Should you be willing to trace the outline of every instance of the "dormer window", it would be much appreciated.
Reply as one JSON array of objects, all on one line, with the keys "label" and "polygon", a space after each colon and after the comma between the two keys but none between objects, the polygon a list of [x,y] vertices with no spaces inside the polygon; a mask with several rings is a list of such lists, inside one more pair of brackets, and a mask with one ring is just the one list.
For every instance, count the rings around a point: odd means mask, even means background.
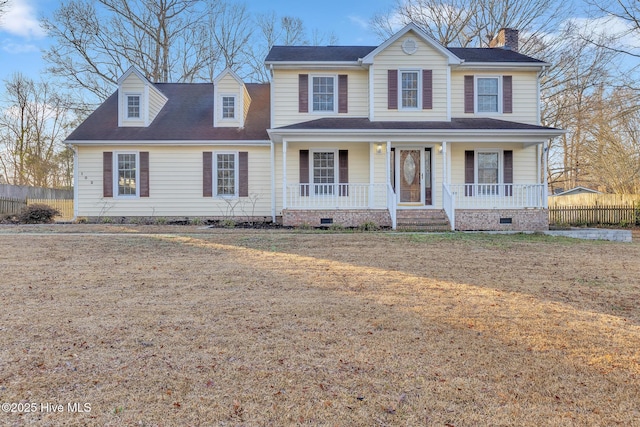
[{"label": "dormer window", "polygon": [[235,106],[236,96],[222,96],[222,119],[236,119],[235,113],[235,109],[236,110]]},{"label": "dormer window", "polygon": [[140,95],[136,94],[132,95],[127,95],[127,119],[138,119],[141,117],[140,102]]}]

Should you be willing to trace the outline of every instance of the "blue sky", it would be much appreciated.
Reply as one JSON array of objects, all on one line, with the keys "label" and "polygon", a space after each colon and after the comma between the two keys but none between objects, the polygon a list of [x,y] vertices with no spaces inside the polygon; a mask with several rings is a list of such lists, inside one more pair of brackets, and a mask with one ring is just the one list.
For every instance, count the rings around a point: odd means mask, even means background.
[{"label": "blue sky", "polygon": [[[374,0],[360,1],[326,0],[322,1],[322,7],[303,0],[249,0],[245,2],[250,10],[259,13],[275,11],[278,15],[288,15],[301,18],[309,30],[316,28],[324,32],[334,31],[338,36],[340,44],[351,45],[375,45],[380,44],[376,37],[367,27],[368,20],[376,13],[390,8],[395,0]],[[37,79],[40,73],[47,67],[42,58],[42,49],[46,48],[50,42],[37,23],[40,16],[49,16],[61,3],[53,0],[10,0],[9,10],[0,23],[0,80],[5,80],[15,72],[20,72]]]}]

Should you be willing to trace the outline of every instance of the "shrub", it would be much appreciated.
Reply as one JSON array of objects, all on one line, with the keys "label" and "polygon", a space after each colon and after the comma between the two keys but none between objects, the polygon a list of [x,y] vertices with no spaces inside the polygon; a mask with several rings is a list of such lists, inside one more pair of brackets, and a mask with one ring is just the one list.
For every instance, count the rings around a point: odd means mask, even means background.
[{"label": "shrub", "polygon": [[236,226],[236,222],[232,219],[224,219],[222,222],[223,227],[226,228],[233,228]]},{"label": "shrub", "polygon": [[34,204],[26,207],[22,210],[18,217],[19,221],[26,224],[35,224],[52,223],[54,217],[60,215],[60,211],[57,209],[44,204]]},{"label": "shrub", "polygon": [[359,229],[362,231],[376,231],[380,230],[380,227],[375,222],[371,221],[368,221],[361,224],[360,223]]}]

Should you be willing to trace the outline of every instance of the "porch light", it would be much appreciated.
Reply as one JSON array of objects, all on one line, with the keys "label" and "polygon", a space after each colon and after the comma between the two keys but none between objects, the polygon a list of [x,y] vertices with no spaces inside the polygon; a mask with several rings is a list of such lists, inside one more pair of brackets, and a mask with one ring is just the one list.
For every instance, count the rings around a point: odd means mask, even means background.
[{"label": "porch light", "polygon": [[376,152],[377,154],[381,154],[382,152],[382,143],[381,145],[380,143],[376,145]]}]

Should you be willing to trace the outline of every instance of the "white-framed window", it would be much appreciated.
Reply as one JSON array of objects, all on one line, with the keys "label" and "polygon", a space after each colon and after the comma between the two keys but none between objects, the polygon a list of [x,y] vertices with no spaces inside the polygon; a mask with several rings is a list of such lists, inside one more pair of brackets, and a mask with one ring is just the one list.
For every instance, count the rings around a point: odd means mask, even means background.
[{"label": "white-framed window", "polygon": [[336,76],[330,75],[316,75],[311,77],[310,81],[311,105],[311,112],[335,112],[337,104],[337,87],[336,89],[337,80]]},{"label": "white-framed window", "polygon": [[214,152],[214,180],[215,196],[220,197],[238,197],[238,152]]},{"label": "white-framed window", "polygon": [[399,94],[399,104],[402,109],[416,109],[420,108],[420,92],[421,83],[420,78],[420,72],[417,70],[400,70],[399,75],[399,85],[400,89]]},{"label": "white-framed window", "polygon": [[478,186],[478,195],[497,195],[499,190],[499,185],[503,180],[501,164],[502,164],[502,152],[498,150],[484,150],[475,152],[475,170],[476,172],[475,181]]},{"label": "white-framed window", "polygon": [[476,76],[475,82],[476,104],[476,113],[499,113],[502,111],[501,94],[501,78],[496,76]]},{"label": "white-framed window", "polygon": [[236,96],[232,95],[223,95],[221,100],[222,108],[222,119],[236,119]]},{"label": "white-framed window", "polygon": [[141,94],[126,94],[126,119],[141,119]]},{"label": "white-framed window", "polygon": [[312,152],[310,159],[310,181],[312,184],[312,194],[319,195],[331,195],[335,194],[336,183],[338,182],[337,154],[336,150],[317,150]]},{"label": "white-framed window", "polygon": [[139,197],[139,184],[140,180],[139,171],[139,153],[135,152],[116,152],[114,158],[114,169],[116,173],[114,175],[114,186],[116,191],[114,192],[117,197]]}]

